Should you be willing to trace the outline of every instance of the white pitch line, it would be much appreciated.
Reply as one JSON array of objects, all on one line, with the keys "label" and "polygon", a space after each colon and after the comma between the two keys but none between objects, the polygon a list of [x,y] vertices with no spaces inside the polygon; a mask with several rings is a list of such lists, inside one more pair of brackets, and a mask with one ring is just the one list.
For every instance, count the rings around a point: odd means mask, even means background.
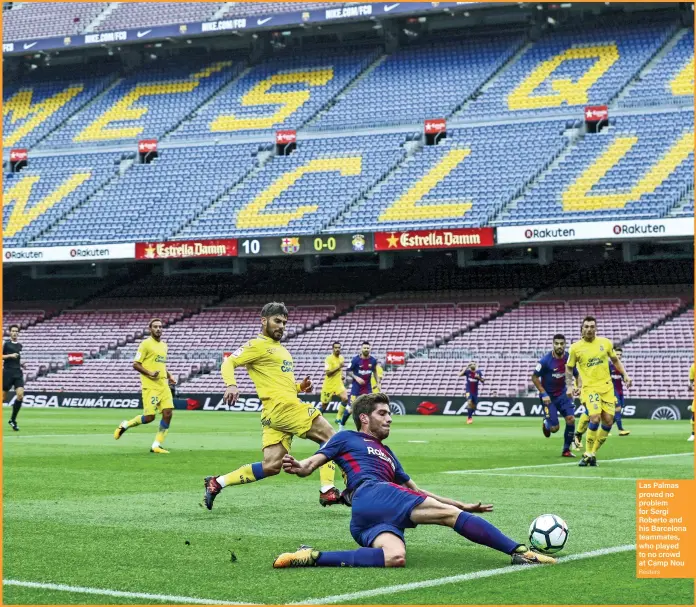
[{"label": "white pitch line", "polygon": [[[460,474],[483,473],[499,471],[530,469],[540,468],[579,465],[575,462],[562,462],[564,463],[543,464],[493,468],[485,469],[444,471],[445,474]],[[687,452],[685,453],[680,453],[656,455],[609,459],[600,460],[601,463],[634,461],[652,459],[687,456],[695,457],[693,452]]]},{"label": "white pitch line", "polygon": [[[335,595],[292,603],[287,605],[323,605],[356,600],[365,598],[445,585],[507,574],[537,570],[536,566],[518,566],[510,565],[502,568],[484,570],[452,576],[403,584],[382,587],[340,595]],[[623,545],[586,552],[559,558],[557,562],[562,563],[634,550],[636,545]]]},{"label": "white pitch line", "polygon": [[41,583],[7,579],[3,579],[3,584],[9,586],[17,586],[29,588],[52,590],[86,594],[111,596],[115,597],[145,599],[162,601],[166,603],[202,604],[209,605],[255,605],[255,603],[232,602],[213,599],[208,599],[193,597],[135,592],[121,591],[97,588],[83,587],[49,583]]},{"label": "white pitch line", "polygon": [[[610,480],[631,481],[644,480],[644,477],[609,477],[583,476],[554,475],[536,474],[523,474],[491,473],[477,472],[472,474],[478,475],[508,477],[525,477],[548,478],[552,478],[563,479],[572,481],[581,480]],[[686,481],[690,479],[682,479]]]}]

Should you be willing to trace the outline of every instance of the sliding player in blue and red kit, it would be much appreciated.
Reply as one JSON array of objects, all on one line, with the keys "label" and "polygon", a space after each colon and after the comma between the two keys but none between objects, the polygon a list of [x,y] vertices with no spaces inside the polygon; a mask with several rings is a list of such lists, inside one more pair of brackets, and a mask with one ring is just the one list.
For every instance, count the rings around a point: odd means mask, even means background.
[{"label": "sliding player in blue and red kit", "polygon": [[404,531],[421,523],[448,526],[467,539],[510,555],[514,565],[555,564],[555,559],[529,550],[525,545],[507,537],[497,528],[471,512],[485,513],[492,511],[492,505],[466,504],[419,489],[403,468],[391,449],[381,442],[389,436],[392,420],[388,395],[379,393],[360,396],[354,403],[353,419],[359,431],[344,431],[333,436],[312,456],[299,462],[288,453],[283,457],[283,468],[287,473],[305,477],[332,459],[340,466],[346,479],[347,488],[343,494],[344,501],[352,507],[351,534],[361,548],[352,551],[324,552],[304,546],[294,553],[284,553],[275,559],[274,568],[319,566],[324,567],[405,567],[406,558]]},{"label": "sliding player in blue and red kit", "polygon": [[[548,437],[559,430],[559,412],[565,419],[564,442],[561,456],[566,457],[575,457],[570,448],[575,432],[574,402],[566,394],[566,365],[569,355],[565,350],[566,340],[562,334],[555,334],[553,338],[553,349],[539,360],[532,375],[531,380],[537,389],[545,412],[542,428],[544,436]],[[577,378],[578,374],[576,368],[573,375]]]},{"label": "sliding player in blue and red kit", "polygon": [[[617,399],[614,421],[619,430],[619,436],[626,436],[630,434],[630,431],[623,428],[622,419],[622,411],[624,403],[624,391],[623,376],[621,375],[610,359],[609,364],[609,368],[614,388],[614,393]],[[619,360],[622,360],[623,349],[619,346],[614,348],[614,350],[616,355]]]},{"label": "sliding player in blue and red kit", "polygon": [[352,404],[359,396],[373,393],[373,378],[376,383],[376,392],[380,391],[378,372],[379,364],[375,357],[371,356],[371,346],[369,342],[364,341],[361,346],[361,353],[353,358],[350,367],[347,372],[347,377],[352,378],[352,383],[350,401],[345,410],[340,420],[336,419],[339,426],[339,431],[343,430],[347,421],[352,413]]},{"label": "sliding player in blue and red kit", "polygon": [[477,371],[477,362],[471,362],[468,367],[460,372],[459,376],[466,378],[466,393],[468,413],[467,424],[473,424],[473,416],[478,403],[478,394],[479,384],[486,383],[481,371]]}]

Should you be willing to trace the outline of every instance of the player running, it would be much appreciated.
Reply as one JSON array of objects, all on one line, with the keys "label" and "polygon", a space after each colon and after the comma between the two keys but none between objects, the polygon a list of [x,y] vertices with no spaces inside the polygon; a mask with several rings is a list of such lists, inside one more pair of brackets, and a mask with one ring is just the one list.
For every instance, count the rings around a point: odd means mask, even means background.
[{"label": "player running", "polygon": [[[344,364],[344,358],[341,354],[341,343],[337,341],[332,344],[332,353],[325,360],[325,376],[321,392],[320,403],[316,406],[319,411],[326,410],[330,401],[333,396],[338,396],[341,401],[341,406],[344,410],[348,401],[347,392],[343,383],[342,375],[342,371]],[[344,412],[339,409],[339,417]]]},{"label": "player running", "polygon": [[[288,310],[283,303],[272,302],[265,305],[261,312],[262,332],[234,352],[222,365],[222,377],[227,387],[223,397],[225,403],[232,404],[237,400],[239,394],[234,371],[236,367],[245,366],[262,402],[263,409],[261,417],[263,461],[245,465],[225,475],[205,477],[205,505],[211,511],[215,497],[226,487],[251,483],[279,474],[281,469],[283,456],[288,453],[294,436],[310,439],[319,444],[325,443],[334,433],[333,429],[316,408],[299,400],[299,392],[312,392],[312,381],[307,375],[302,382],[296,383],[294,375],[294,363],[291,355],[281,343],[288,319]],[[334,485],[335,466],[330,462],[320,470],[320,504],[324,506],[342,503],[339,492]]]},{"label": "player running", "polygon": [[[691,429],[692,431],[690,437],[687,439],[689,443],[694,441],[694,411],[696,408],[696,398],[694,398],[689,409],[691,412]],[[696,372],[696,364],[692,364],[690,369],[689,376],[689,385],[688,389],[692,392],[694,391],[694,383]]]},{"label": "player running", "polygon": [[586,451],[579,465],[583,467],[590,466],[597,466],[596,453],[604,443],[613,424],[616,401],[607,360],[611,360],[622,377],[627,388],[631,388],[632,382],[614,351],[612,342],[608,339],[596,335],[596,319],[590,315],[583,319],[581,327],[582,339],[572,344],[566,367],[566,391],[568,399],[574,397],[573,381],[573,371],[577,365],[582,384],[581,393],[581,402],[585,407],[589,416],[589,421],[586,442]]},{"label": "player running", "polygon": [[350,403],[347,407],[340,420],[337,420],[339,424],[339,431],[343,430],[347,421],[351,414],[352,410],[352,404],[360,395],[373,393],[373,386],[376,386],[376,391],[380,390],[378,371],[379,364],[375,357],[371,356],[371,346],[368,341],[364,341],[361,346],[361,353],[353,358],[349,369],[346,375],[352,380]]},{"label": "player running", "polygon": [[[619,430],[619,436],[626,436],[630,435],[630,430],[624,430],[622,422],[622,412],[624,404],[624,396],[623,377],[619,372],[613,363],[609,360],[609,369],[614,388],[614,393],[617,400],[614,422]],[[623,349],[621,346],[616,346],[614,351],[618,359],[622,361]]]},{"label": "player running", "polygon": [[19,430],[16,420],[24,399],[24,380],[23,369],[27,366],[21,360],[21,354],[24,346],[18,341],[20,327],[15,324],[9,327],[10,335],[10,339],[4,342],[3,347],[3,402],[8,401],[8,392],[14,388],[15,392],[15,399],[12,405],[12,413],[8,423],[14,432]]},{"label": "player running", "polygon": [[143,424],[148,424],[154,421],[156,414],[160,413],[162,417],[160,421],[159,428],[150,451],[159,454],[168,454],[169,452],[161,447],[166,437],[171,423],[174,407],[173,398],[170,386],[176,383],[175,378],[167,371],[166,366],[168,347],[166,343],[161,341],[163,329],[163,322],[158,317],[149,322],[150,337],[141,342],[133,362],[133,368],[141,375],[143,409],[144,413],[120,424],[114,432],[114,438],[118,440],[130,428]]},{"label": "player running", "polygon": [[[574,402],[572,398],[568,398],[565,388],[566,366],[569,355],[565,350],[566,342],[564,335],[556,333],[553,337],[553,349],[539,360],[532,375],[531,380],[537,389],[545,412],[542,428],[544,436],[548,437],[559,430],[559,411],[565,419],[564,441],[561,457],[575,457],[570,448],[575,432]],[[577,377],[577,369],[573,374]]]},{"label": "player running", "polygon": [[287,473],[305,477],[332,459],[340,466],[346,479],[347,488],[343,495],[346,502],[352,505],[351,534],[361,548],[351,551],[329,552],[320,551],[304,546],[294,553],[283,553],[273,563],[274,568],[319,566],[324,567],[404,567],[406,563],[404,530],[422,524],[433,524],[447,526],[471,541],[495,549],[511,556],[513,564],[554,564],[556,559],[530,551],[526,546],[507,537],[497,528],[485,520],[469,513],[476,512],[483,513],[492,511],[492,505],[467,504],[420,489],[404,470],[392,450],[381,442],[389,436],[392,419],[388,396],[381,393],[360,396],[354,403],[353,419],[359,431],[346,431],[336,434],[312,456],[299,462],[288,453],[283,459],[283,468]]},{"label": "player running", "polygon": [[459,377],[466,377],[466,395],[468,412],[467,413],[467,424],[473,424],[473,416],[478,403],[478,394],[479,384],[486,383],[481,371],[477,371],[477,362],[471,362],[468,366],[460,372]]}]

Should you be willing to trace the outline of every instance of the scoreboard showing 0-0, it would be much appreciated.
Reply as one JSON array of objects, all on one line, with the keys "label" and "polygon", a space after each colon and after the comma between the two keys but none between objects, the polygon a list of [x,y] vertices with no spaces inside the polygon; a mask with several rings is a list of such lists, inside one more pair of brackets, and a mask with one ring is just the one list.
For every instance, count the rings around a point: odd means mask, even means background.
[{"label": "scoreboard showing 0-0", "polygon": [[374,239],[371,233],[352,234],[297,236],[253,238],[239,238],[238,243],[238,257],[264,257],[290,255],[335,255],[374,252]]}]

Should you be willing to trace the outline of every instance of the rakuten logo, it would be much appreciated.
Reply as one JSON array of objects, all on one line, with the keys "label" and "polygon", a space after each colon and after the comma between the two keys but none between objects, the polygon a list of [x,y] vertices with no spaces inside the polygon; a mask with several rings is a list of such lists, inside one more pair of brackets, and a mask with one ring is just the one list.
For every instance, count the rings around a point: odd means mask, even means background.
[{"label": "rakuten logo", "polygon": [[633,235],[656,234],[662,234],[666,233],[666,226],[663,224],[657,224],[650,223],[646,224],[615,224],[612,230],[615,235]]},{"label": "rakuten logo", "polygon": [[9,261],[16,260],[24,260],[28,259],[39,260],[43,259],[43,251],[14,251],[10,249],[5,251],[5,259]]},{"label": "rakuten logo", "polygon": [[96,248],[74,248],[70,250],[70,256],[73,258],[95,258],[110,257],[110,249],[108,248],[94,249]]},{"label": "rakuten logo", "polygon": [[536,228],[532,229],[527,229],[524,234],[526,239],[549,239],[570,238],[574,238],[576,234],[575,230],[572,228],[547,228],[541,229]]}]

